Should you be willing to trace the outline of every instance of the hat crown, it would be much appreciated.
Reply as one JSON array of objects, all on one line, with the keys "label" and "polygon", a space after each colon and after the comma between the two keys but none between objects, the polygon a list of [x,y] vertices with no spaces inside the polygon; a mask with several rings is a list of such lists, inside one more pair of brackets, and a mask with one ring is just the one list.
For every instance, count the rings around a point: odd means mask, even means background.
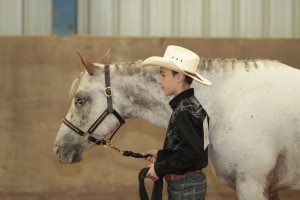
[{"label": "hat crown", "polygon": [[192,73],[196,73],[200,59],[198,55],[191,51],[182,47],[171,45],[169,46],[168,46],[163,57],[166,59],[167,59],[172,62],[182,70],[185,71]]}]

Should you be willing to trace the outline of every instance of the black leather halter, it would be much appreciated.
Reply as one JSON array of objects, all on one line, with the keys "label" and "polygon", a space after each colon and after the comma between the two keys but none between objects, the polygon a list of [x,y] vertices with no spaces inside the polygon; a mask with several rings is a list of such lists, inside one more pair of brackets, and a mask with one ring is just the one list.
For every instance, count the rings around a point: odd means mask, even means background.
[{"label": "black leather halter", "polygon": [[[109,65],[105,65],[104,72],[105,70],[105,88],[104,93],[107,98],[107,108],[100,116],[91,126],[88,130],[89,131],[83,131],[79,128],[77,127],[68,120],[65,117],[62,122],[72,130],[76,133],[83,137],[85,139],[94,143],[98,145],[108,145],[123,154],[122,150],[112,145],[112,139],[121,126],[125,124],[125,121],[121,115],[113,108],[112,97],[112,92],[110,84],[110,76]],[[112,133],[109,139],[107,140],[103,139],[99,140],[91,135],[103,121],[109,114],[113,114],[118,120],[119,121],[119,125]]]}]

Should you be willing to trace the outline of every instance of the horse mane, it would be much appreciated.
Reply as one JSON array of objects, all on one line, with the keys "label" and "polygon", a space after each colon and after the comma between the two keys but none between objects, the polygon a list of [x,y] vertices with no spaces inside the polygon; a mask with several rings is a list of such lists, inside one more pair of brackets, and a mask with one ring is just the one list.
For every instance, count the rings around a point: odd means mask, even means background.
[{"label": "horse mane", "polygon": [[198,67],[201,71],[206,71],[208,72],[222,70],[233,70],[236,68],[244,67],[247,71],[251,68],[257,69],[261,67],[266,67],[270,66],[270,64],[274,65],[274,63],[280,63],[274,60],[259,59],[247,60],[240,60],[233,58],[227,58],[223,59],[219,58],[211,59],[205,58],[201,58]]},{"label": "horse mane", "polygon": [[[275,66],[274,64],[278,63],[280,63],[274,60],[258,59],[244,60],[240,60],[233,58],[227,58],[223,59],[219,58],[201,58],[198,67],[199,70],[208,72],[221,70],[224,71],[232,71],[235,69],[242,68],[242,67],[247,70],[252,69],[250,68],[257,69],[261,67],[269,67],[270,65]],[[160,72],[158,66],[153,66],[141,67],[142,60],[137,60],[139,61],[127,62],[117,62],[113,63],[115,66],[115,72],[123,75],[124,74],[131,75],[142,72],[149,73],[156,73]]]},{"label": "horse mane", "polygon": [[157,66],[151,66],[143,67],[141,66],[142,60],[136,60],[138,61],[126,62],[117,62],[111,63],[115,66],[113,70],[112,70],[114,74],[119,73],[117,74],[127,75],[131,75],[139,73],[157,74],[159,71],[159,67]]},{"label": "horse mane", "polygon": [[[228,58],[224,59],[218,58],[211,59],[205,58],[201,58],[198,67],[201,71],[205,71],[209,72],[223,70],[233,71],[235,68],[244,67],[247,71],[251,68],[257,69],[262,66],[267,67],[271,64],[274,66],[277,66],[273,64],[280,63],[274,60],[265,60],[261,59],[251,60],[238,60],[234,58]],[[136,60],[138,61],[117,62],[111,63],[114,67],[112,70],[113,74],[128,75],[133,75],[138,73],[147,74],[155,74],[159,73],[159,66],[153,66],[141,67],[142,60]],[[71,88],[68,95],[72,98],[74,95],[79,85],[81,77],[83,76],[84,72],[82,72],[73,82]]]}]

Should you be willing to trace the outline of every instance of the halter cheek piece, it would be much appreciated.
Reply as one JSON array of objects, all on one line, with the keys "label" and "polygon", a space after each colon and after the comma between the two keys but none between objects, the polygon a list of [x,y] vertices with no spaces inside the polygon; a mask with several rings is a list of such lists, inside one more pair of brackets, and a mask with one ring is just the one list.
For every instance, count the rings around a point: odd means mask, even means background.
[{"label": "halter cheek piece", "polygon": [[[91,126],[86,132],[77,127],[68,120],[65,117],[62,122],[72,130],[76,133],[78,134],[85,139],[98,145],[108,145],[123,155],[124,151],[117,147],[112,144],[112,139],[121,126],[125,124],[125,121],[121,115],[113,108],[112,97],[112,91],[110,85],[110,76],[109,65],[105,65],[104,72],[105,70],[105,88],[104,93],[107,98],[107,108],[100,116]],[[108,140],[103,139],[99,140],[91,135],[103,121],[109,114],[113,114],[118,120],[119,121],[119,125],[113,132]]]}]

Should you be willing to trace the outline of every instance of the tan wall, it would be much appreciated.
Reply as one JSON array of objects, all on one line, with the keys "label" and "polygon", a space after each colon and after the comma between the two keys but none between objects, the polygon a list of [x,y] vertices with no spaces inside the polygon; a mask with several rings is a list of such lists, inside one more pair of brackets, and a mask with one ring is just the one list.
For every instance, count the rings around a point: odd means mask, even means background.
[{"label": "tan wall", "polygon": [[[0,199],[10,200],[39,199],[83,199],[87,200],[102,199],[138,199],[137,192],[137,175],[140,169],[149,164],[144,161],[131,158],[126,158],[109,149],[98,147],[85,153],[84,160],[80,163],[72,165],[64,165],[59,163],[53,153],[52,145],[62,119],[67,112],[69,103],[67,94],[72,81],[82,69],[79,59],[75,52],[75,48],[92,61],[97,62],[107,48],[112,47],[114,61],[124,61],[142,59],[154,55],[162,55],[167,45],[172,44],[182,45],[193,50],[203,57],[214,58],[234,57],[241,59],[251,59],[256,58],[275,59],[295,67],[300,67],[300,40],[265,39],[193,39],[171,38],[141,38],[65,37],[0,37],[0,89],[1,93],[0,104]],[[121,147],[139,152],[149,149],[161,147],[165,131],[142,120],[129,120],[115,138],[115,143]],[[207,199],[234,199],[234,192],[222,185],[216,178],[211,175],[211,170],[206,168],[209,186]],[[285,199],[295,199],[300,192],[281,192]]]}]

